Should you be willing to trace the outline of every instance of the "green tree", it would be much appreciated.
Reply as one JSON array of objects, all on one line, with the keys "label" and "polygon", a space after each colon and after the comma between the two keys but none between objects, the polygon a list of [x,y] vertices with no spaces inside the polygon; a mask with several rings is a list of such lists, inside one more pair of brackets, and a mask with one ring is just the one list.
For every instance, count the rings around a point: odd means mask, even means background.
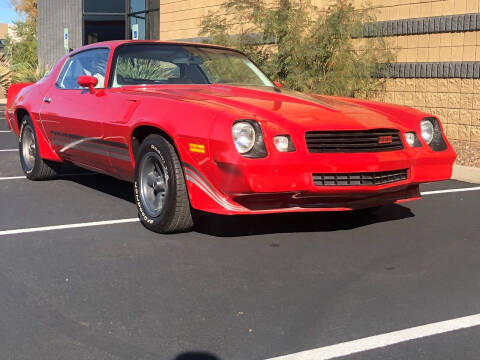
[{"label": "green tree", "polygon": [[38,63],[37,52],[37,35],[36,28],[34,28],[30,22],[22,21],[17,21],[14,25],[13,30],[15,34],[13,37],[7,37],[6,50],[7,55],[9,56],[13,65],[24,63],[32,65],[36,65]]},{"label": "green tree", "polygon": [[308,0],[226,0],[218,12],[209,14],[202,19],[201,36],[206,36],[209,42],[237,48],[245,53],[263,69],[272,79],[280,81],[288,88],[299,91],[347,96],[368,96],[373,90],[378,90],[383,86],[389,65],[394,58],[393,52],[389,50],[383,38],[361,38],[365,24],[375,24],[375,17],[371,11],[355,9],[349,0],[336,0],[325,9],[318,9]]},{"label": "green tree", "polygon": [[11,0],[17,12],[22,15],[24,19],[15,22],[13,28],[14,36],[7,37],[5,48],[5,52],[9,58],[13,73],[14,81],[19,82],[28,82],[38,80],[39,75],[45,71],[38,65],[37,46],[37,0]]}]

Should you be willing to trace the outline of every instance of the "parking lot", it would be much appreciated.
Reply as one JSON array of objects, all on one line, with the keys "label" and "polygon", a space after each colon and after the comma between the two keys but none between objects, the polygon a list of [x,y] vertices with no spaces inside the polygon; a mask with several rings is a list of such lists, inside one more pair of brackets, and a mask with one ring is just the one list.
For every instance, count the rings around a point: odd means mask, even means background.
[{"label": "parking lot", "polygon": [[130,184],[70,167],[59,180],[32,183],[23,177],[18,158],[16,137],[8,131],[0,108],[0,344],[1,359],[199,359],[208,360],[241,359],[269,359],[285,355],[284,360],[333,358],[350,359],[479,359],[480,313],[480,256],[479,185],[452,181],[423,185],[424,200],[384,208],[372,215],[365,212],[273,215],[234,217],[198,215],[198,224],[194,232],[167,236],[149,232],[138,223]]}]

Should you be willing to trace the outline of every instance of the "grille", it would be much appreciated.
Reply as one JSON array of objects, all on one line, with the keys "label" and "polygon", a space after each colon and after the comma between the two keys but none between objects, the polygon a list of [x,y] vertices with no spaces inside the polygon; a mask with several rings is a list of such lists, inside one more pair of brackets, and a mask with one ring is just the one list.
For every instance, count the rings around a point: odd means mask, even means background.
[{"label": "grille", "polygon": [[374,129],[376,130],[358,131],[312,131],[306,133],[306,142],[309,153],[347,153],[370,152],[377,152],[399,150],[403,149],[403,144],[399,132],[400,131],[387,129]]},{"label": "grille", "polygon": [[324,174],[314,173],[313,176],[314,184],[318,186],[347,186],[370,185],[379,185],[397,182],[408,179],[408,169],[403,169],[401,170],[397,170],[381,172],[359,173],[341,173],[333,174],[335,173]]}]

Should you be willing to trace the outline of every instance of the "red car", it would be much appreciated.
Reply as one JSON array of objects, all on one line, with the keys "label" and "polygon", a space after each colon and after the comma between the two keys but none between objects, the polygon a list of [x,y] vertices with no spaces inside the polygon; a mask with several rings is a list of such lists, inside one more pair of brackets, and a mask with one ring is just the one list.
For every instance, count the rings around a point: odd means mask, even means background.
[{"label": "red car", "polygon": [[406,107],[356,99],[304,94],[281,89],[279,84],[271,81],[243,54],[235,50],[212,45],[142,41],[114,41],[85,46],[70,53],[60,60],[47,77],[35,84],[15,84],[8,91],[7,118],[10,127],[19,137],[20,160],[26,176],[34,181],[56,176],[60,162],[67,162],[134,183],[135,198],[142,223],[151,230],[164,233],[190,230],[193,224],[191,208],[218,214],[258,214],[288,212],[351,210],[420,199],[419,183],[449,179],[456,155],[444,135],[440,121],[434,116]]}]

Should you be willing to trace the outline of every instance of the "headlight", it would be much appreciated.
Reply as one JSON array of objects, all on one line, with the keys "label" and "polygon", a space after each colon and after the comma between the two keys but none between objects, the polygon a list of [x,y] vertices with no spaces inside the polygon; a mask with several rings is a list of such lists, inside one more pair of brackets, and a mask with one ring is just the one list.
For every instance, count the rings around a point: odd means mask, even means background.
[{"label": "headlight", "polygon": [[433,151],[442,151],[447,149],[448,147],[441,128],[440,123],[438,119],[434,117],[426,117],[421,122],[421,128],[422,136],[429,146]]},{"label": "headlight", "polygon": [[434,133],[435,131],[433,123],[429,120],[425,119],[421,121],[421,133],[423,138],[427,144],[431,143],[434,137]]},{"label": "headlight", "polygon": [[248,122],[244,121],[240,121],[235,123],[232,128],[232,132],[234,143],[238,152],[241,154],[244,154],[250,151],[255,145],[256,135],[254,127]]}]

